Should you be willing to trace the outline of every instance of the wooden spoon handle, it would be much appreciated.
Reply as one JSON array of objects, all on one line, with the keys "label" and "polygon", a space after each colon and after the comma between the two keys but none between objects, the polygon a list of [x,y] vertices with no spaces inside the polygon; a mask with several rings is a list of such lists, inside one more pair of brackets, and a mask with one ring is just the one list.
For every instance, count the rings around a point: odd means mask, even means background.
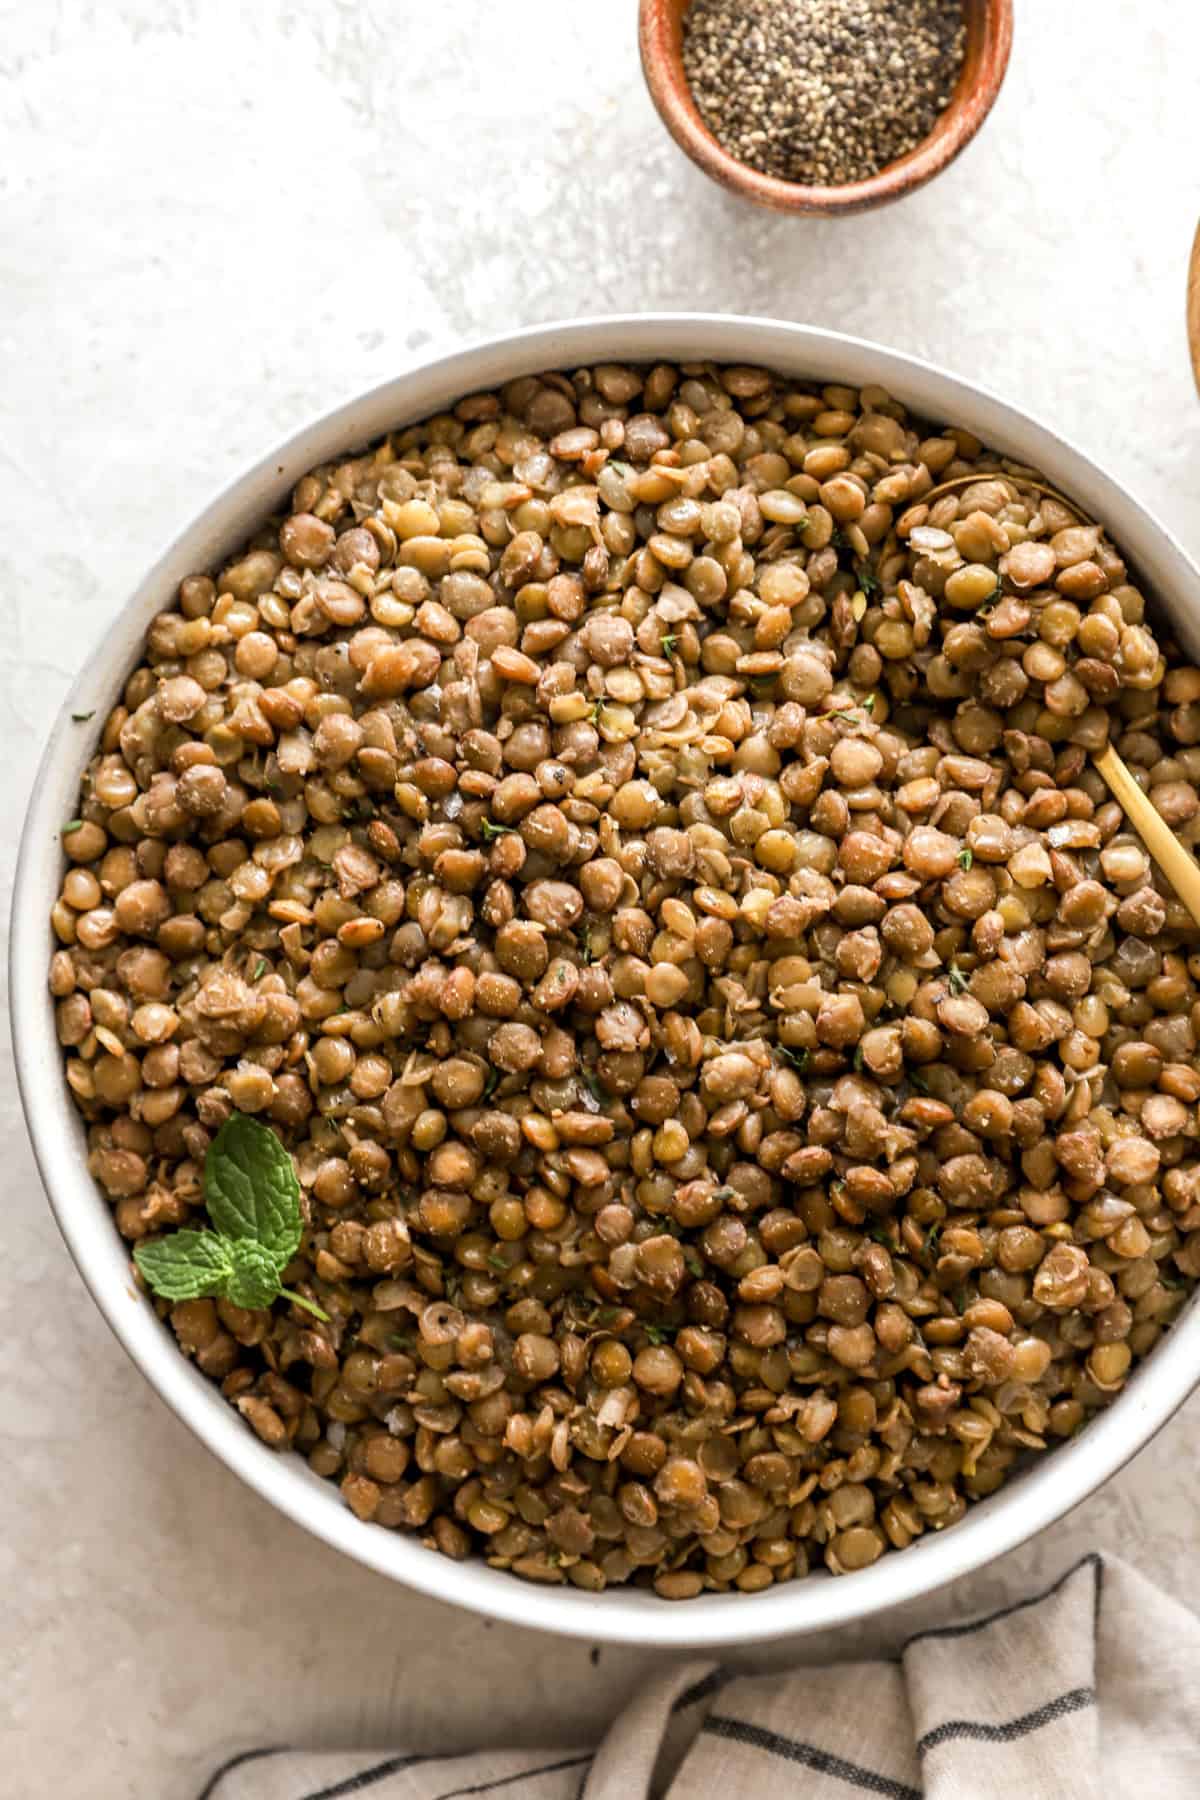
[{"label": "wooden spoon handle", "polygon": [[1167,880],[1196,923],[1200,927],[1200,866],[1166,824],[1117,752],[1110,745],[1093,757],[1096,767]]},{"label": "wooden spoon handle", "polygon": [[1188,273],[1186,313],[1188,339],[1195,384],[1200,390],[1200,226],[1193,241]]}]

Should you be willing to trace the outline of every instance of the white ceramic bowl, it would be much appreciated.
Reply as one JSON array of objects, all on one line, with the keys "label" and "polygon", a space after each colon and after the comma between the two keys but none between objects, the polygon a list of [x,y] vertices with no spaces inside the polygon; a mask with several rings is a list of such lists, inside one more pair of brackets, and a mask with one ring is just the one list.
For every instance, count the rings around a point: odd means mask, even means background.
[{"label": "white ceramic bowl", "polygon": [[619,317],[538,327],[476,345],[389,381],[304,428],[237,480],[177,536],[97,644],[51,732],[26,819],[15,884],[11,961],[12,1018],[19,1083],[39,1166],[60,1229],[93,1297],[126,1350],[168,1405],[230,1469],[290,1519],[377,1572],[488,1616],[595,1640],[711,1647],[826,1629],[924,1595],[1020,1544],[1081,1501],[1136,1453],[1186,1398],[1200,1375],[1200,1310],[1193,1304],[1112,1407],[1082,1433],[975,1508],[955,1527],[844,1579],[819,1574],[754,1595],[707,1595],[680,1605],[620,1587],[598,1595],[528,1584],[474,1561],[456,1564],[404,1536],[356,1520],[332,1486],[313,1475],[299,1456],[268,1451],[178,1348],[131,1282],[127,1252],[85,1167],[84,1134],[64,1081],[45,975],[52,942],[47,920],[61,877],[60,824],[74,812],[80,768],[92,740],[69,716],[92,708],[102,718],[137,660],[149,620],[171,601],[180,578],[231,553],[311,467],[474,392],[523,374],[596,362],[711,359],[765,365],[791,375],[860,385],[877,382],[929,421],[965,425],[988,444],[1035,466],[1108,526],[1195,655],[1200,648],[1200,576],[1167,531],[1081,453],[1016,408],[957,378],[904,355],[830,332],[763,319],[683,314]]}]

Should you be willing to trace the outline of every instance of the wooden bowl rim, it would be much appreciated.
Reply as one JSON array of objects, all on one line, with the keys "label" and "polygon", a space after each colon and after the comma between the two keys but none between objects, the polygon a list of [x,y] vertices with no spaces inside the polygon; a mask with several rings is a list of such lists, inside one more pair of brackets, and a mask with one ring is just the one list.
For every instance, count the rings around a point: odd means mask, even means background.
[{"label": "wooden bowl rim", "polygon": [[969,28],[975,19],[981,34],[978,68],[970,86],[956,85],[952,99],[929,135],[910,152],[863,181],[834,186],[806,185],[759,173],[727,152],[700,119],[679,55],[672,46],[672,0],[639,0],[639,46],[644,75],[655,107],[675,142],[712,180],[755,203],[779,211],[834,216],[858,211],[899,198],[917,189],[946,167],[974,137],[993,106],[1007,69],[1013,38],[1013,0],[963,0]]}]

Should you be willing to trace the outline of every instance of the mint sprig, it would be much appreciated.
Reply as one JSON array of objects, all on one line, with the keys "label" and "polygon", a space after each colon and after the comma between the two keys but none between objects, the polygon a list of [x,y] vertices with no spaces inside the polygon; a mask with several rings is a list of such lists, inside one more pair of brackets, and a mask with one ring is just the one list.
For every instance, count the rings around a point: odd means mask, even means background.
[{"label": "mint sprig", "polygon": [[233,1113],[218,1132],[207,1150],[204,1173],[204,1200],[216,1230],[179,1230],[150,1244],[134,1246],[134,1261],[152,1291],[173,1302],[215,1296],[251,1310],[266,1308],[281,1294],[325,1321],[329,1316],[315,1303],[281,1285],[282,1272],[299,1247],[303,1229],[300,1189],[291,1157],[270,1129],[245,1114]]}]

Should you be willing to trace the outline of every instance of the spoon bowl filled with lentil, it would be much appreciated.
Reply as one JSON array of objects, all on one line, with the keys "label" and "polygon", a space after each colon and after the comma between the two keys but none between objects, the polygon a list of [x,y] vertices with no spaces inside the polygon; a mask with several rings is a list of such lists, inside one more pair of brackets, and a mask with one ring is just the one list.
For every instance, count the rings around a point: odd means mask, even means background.
[{"label": "spoon bowl filled with lentil", "polygon": [[21,1089],[51,1204],[85,1281],[132,1358],[202,1440],[285,1514],[378,1571],[487,1613],[602,1639],[714,1645],[828,1627],[926,1592],[1014,1546],[1085,1496],[1143,1444],[1195,1385],[1200,1324],[1187,1299],[1200,1274],[1200,936],[1090,764],[1111,741],[1185,845],[1200,836],[1200,674],[1195,667],[1197,575],[1165,530],[1077,451],[999,400],[917,361],[838,335],[766,321],[680,315],[548,326],[476,347],[388,384],[304,430],[230,489],[166,552],[93,658],[53,730],[22,841],[14,911],[12,1009]]}]

